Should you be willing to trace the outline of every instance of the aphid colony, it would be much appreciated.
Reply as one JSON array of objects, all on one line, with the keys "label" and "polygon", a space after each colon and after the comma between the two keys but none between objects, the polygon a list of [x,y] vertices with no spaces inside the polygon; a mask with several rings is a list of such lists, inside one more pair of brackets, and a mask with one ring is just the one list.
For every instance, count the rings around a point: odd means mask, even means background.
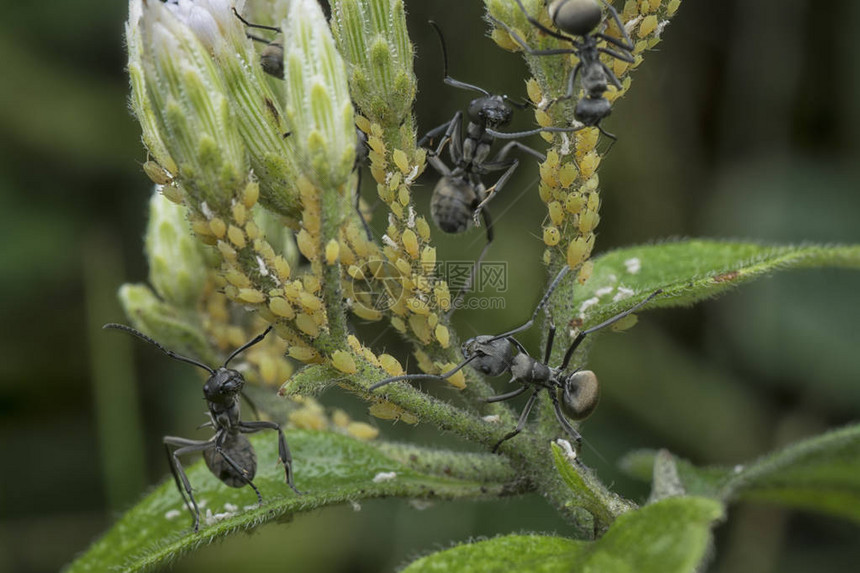
[{"label": "aphid colony", "polygon": [[[448,76],[448,55],[442,32],[434,22],[430,22],[438,36],[443,58],[443,80],[446,85],[479,93],[465,111],[457,111],[450,120],[428,131],[417,143],[426,149],[428,161],[440,177],[431,195],[430,210],[435,224],[444,232],[457,234],[484,223],[487,241],[472,270],[471,282],[493,239],[493,222],[486,205],[503,189],[521,162],[513,153],[523,153],[549,165],[547,156],[517,140],[538,133],[572,132],[591,126],[614,141],[615,136],[605,131],[600,123],[611,113],[610,103],[604,96],[610,83],[620,90],[621,84],[611,69],[599,59],[600,53],[624,62],[633,62],[633,45],[615,9],[602,0],[555,0],[548,3],[548,14],[557,30],[546,27],[528,13],[520,0],[513,0],[532,26],[544,34],[570,44],[570,48],[533,49],[510,26],[494,20],[530,56],[576,55],[578,62],[568,77],[566,93],[545,103],[544,110],[560,101],[576,98],[577,88],[584,93],[575,104],[574,116],[579,124],[566,128],[544,127],[512,134],[497,130],[510,124],[515,108],[523,109],[529,106]],[[462,344],[463,361],[443,374],[396,374],[369,387],[371,392],[397,381],[422,380],[453,380],[467,365],[488,376],[510,375],[519,388],[487,399],[486,403],[504,401],[531,391],[515,428],[501,437],[492,448],[493,453],[523,430],[542,389],[548,392],[557,421],[578,446],[582,437],[569,421],[582,421],[592,413],[599,401],[599,384],[593,371],[570,367],[574,352],[588,335],[620,321],[652,300],[660,291],[611,318],[576,334],[558,366],[549,365],[556,329],[551,319],[542,360],[534,359],[514,336],[531,327],[571,267],[564,265],[525,324],[498,335],[478,335]],[[108,324],[104,327],[123,330],[153,345],[172,358],[205,369],[210,375],[203,388],[213,437],[203,441],[167,436],[163,440],[176,486],[193,517],[193,530],[197,532],[201,514],[179,457],[200,451],[209,470],[229,487],[251,486],[261,504],[262,496],[253,482],[257,467],[255,451],[245,435],[269,428],[278,433],[279,462],[284,465],[286,484],[298,494],[293,478],[292,458],[281,427],[272,421],[242,421],[239,401],[245,381],[240,371],[226,367],[236,356],[264,339],[272,327],[231,353],[217,370],[172,351],[135,329],[119,324]],[[268,40],[249,33],[248,38],[265,45],[260,54],[261,68],[273,77],[284,79],[284,49],[281,39]],[[357,166],[360,186],[360,164],[367,155],[367,137],[357,128]],[[356,371],[349,353],[338,351],[332,358],[341,371]],[[279,28],[249,23],[234,9],[235,14],[246,27],[280,33]],[[604,33],[610,18],[623,35],[620,39]],[[497,139],[510,140],[493,154],[492,149]],[[545,242],[550,245],[559,240],[545,231]],[[483,177],[501,173],[489,187]],[[397,367],[386,368],[392,375],[403,371],[394,358]],[[362,216],[368,239],[373,237]],[[449,163],[442,159],[447,145]],[[357,189],[355,207],[360,215]],[[442,326],[445,340],[448,336],[447,327]],[[604,21],[603,8],[609,13]]]}]

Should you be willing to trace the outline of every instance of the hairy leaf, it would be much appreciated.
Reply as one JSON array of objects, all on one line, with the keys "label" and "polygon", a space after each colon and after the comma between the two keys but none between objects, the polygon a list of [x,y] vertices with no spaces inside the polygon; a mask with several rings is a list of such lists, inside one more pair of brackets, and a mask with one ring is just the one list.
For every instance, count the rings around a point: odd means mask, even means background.
[{"label": "hairy leaf", "polygon": [[534,535],[511,535],[471,544],[466,544],[422,558],[407,567],[403,573],[422,573],[456,571],[460,573],[527,571],[548,573],[593,572],[607,573],[636,571],[642,573],[687,573],[700,563],[705,553],[710,536],[710,525],[722,516],[722,506],[714,500],[695,497],[673,497],[620,516],[603,538],[593,542],[579,541],[557,537]]},{"label": "hairy leaf", "polygon": [[[184,507],[173,480],[169,479],[122,516],[116,524],[68,568],[69,572],[122,570],[127,572],[149,570],[161,565],[196,547],[237,531],[248,530],[273,520],[288,520],[292,514],[348,501],[385,496],[437,499],[492,497],[513,492],[499,483],[452,478],[416,470],[420,459],[409,467],[384,454],[373,445],[331,432],[292,430],[285,433],[293,456],[296,486],[305,494],[298,496],[286,486],[283,468],[277,461],[277,440],[273,433],[250,436],[257,453],[258,473],[254,480],[264,498],[263,506],[257,506],[254,492],[248,487],[236,489],[225,486],[200,461],[189,468],[187,473],[201,508],[201,525],[198,534],[191,531],[191,515]],[[498,456],[482,455],[489,459]]]},{"label": "hairy leaf", "polygon": [[[726,502],[737,500],[749,500],[762,501],[832,514],[860,521],[860,425],[855,425],[799,442],[747,465],[740,465],[733,468],[697,468],[685,460],[676,460],[678,475],[688,494],[708,496]],[[651,451],[638,451],[628,455],[621,463],[628,472],[638,477],[649,478],[656,454]]]}]

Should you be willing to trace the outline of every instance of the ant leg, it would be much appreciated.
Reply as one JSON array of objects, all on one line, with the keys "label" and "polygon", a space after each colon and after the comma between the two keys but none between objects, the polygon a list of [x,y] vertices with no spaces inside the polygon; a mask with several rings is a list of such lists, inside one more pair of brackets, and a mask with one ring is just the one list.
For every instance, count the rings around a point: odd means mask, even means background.
[{"label": "ant leg", "polygon": [[572,437],[575,442],[577,451],[580,448],[582,440],[582,436],[569,422],[561,409],[557,396],[551,391],[549,391],[553,404],[554,412],[557,419],[564,430]]},{"label": "ant leg", "polygon": [[[489,168],[487,171],[499,170],[505,167],[501,165],[495,169],[496,164],[503,164],[509,153],[515,149],[533,156],[538,160],[542,162],[546,160],[546,156],[542,153],[518,141],[511,141],[501,148],[492,160],[483,162],[481,168]],[[581,128],[540,128],[541,131],[556,132],[562,132],[575,131]],[[493,135],[501,132],[494,132],[488,129],[487,132]],[[516,135],[510,134],[500,133],[504,136]],[[502,139],[512,139],[509,137],[502,137]],[[528,134],[529,132],[523,132]]]},{"label": "ant leg", "polygon": [[563,95],[553,99],[544,107],[544,111],[547,111],[552,106],[560,101],[572,99],[575,97],[575,81],[581,70],[582,66],[581,59],[576,65],[569,76],[568,81],[568,87],[567,92]]},{"label": "ant leg", "polygon": [[247,477],[247,471],[239,465],[236,461],[231,458],[223,448],[223,442],[227,435],[225,431],[221,430],[216,436],[214,447],[215,451],[219,455],[225,460],[241,479],[242,479],[253,489],[257,496],[258,500],[258,504],[262,504],[263,500],[260,492],[251,479]]},{"label": "ant leg", "polygon": [[[592,36],[603,39],[613,45],[627,52],[631,52],[636,48],[626,29],[616,9],[610,4],[603,0],[603,2],[623,37],[622,40],[607,35],[601,32]],[[634,61],[632,57],[628,60],[620,58],[631,63]]]},{"label": "ant leg", "polygon": [[[570,270],[570,266],[564,265],[555,277],[535,309],[530,319],[522,325],[511,330],[496,336],[487,341],[488,343],[503,338],[508,337],[519,332],[526,330],[532,326],[537,318],[539,312],[546,304],[554,291],[566,275]],[[548,362],[545,359],[544,363]]]},{"label": "ant leg", "polygon": [[655,298],[658,294],[662,293],[662,289],[658,289],[646,298],[628,309],[595,326],[581,332],[576,336],[565,354],[560,369],[561,371],[566,369],[577,347],[580,345],[587,335],[609,326],[631,314]]},{"label": "ant leg", "polygon": [[[562,127],[542,127],[520,132],[501,132],[491,129],[486,129],[487,134],[499,139],[516,139],[538,134],[543,133],[566,133],[578,131],[587,126],[580,124],[579,126],[566,128]],[[534,155],[541,161],[545,161],[546,156],[530,148],[527,148],[532,155]]]},{"label": "ant leg", "polygon": [[[211,449],[215,447],[213,440],[197,441],[178,437],[166,436],[163,439],[172,475],[183,500],[183,504],[191,511],[193,518],[193,530],[196,534],[199,529],[199,508],[193,494],[192,488],[180,461],[179,456]],[[178,449],[171,452],[170,447],[175,445]]]},{"label": "ant leg", "polygon": [[[497,192],[501,190],[513,174],[519,164],[519,160],[515,159],[512,159],[510,165],[506,170],[490,188],[486,190],[486,196],[476,207],[473,213],[473,218],[477,227],[479,224],[478,219],[481,214],[484,207],[490,200],[496,196]],[[483,164],[484,169],[489,166],[491,171],[495,170],[493,164]]]},{"label": "ant leg", "polygon": [[451,370],[442,374],[407,374],[388,378],[374,384],[367,389],[371,392],[381,387],[396,381],[413,380],[445,380],[466,366],[479,355],[475,354],[466,359]]},{"label": "ant leg", "polygon": [[280,425],[274,422],[266,421],[252,421],[250,422],[239,422],[240,431],[244,433],[254,433],[266,429],[276,430],[278,433],[279,461],[284,465],[287,485],[300,495],[304,494],[296,488],[293,481],[292,462],[291,454],[282,429]]},{"label": "ant leg", "polygon": [[523,393],[528,390],[528,386],[523,385],[518,389],[511,392],[506,393],[489,397],[482,400],[487,403],[493,403],[507,400],[515,397]]},{"label": "ant leg", "polygon": [[540,387],[532,391],[533,392],[522,411],[516,427],[513,431],[507,434],[492,447],[492,453],[497,453],[498,450],[502,443],[518,435],[523,429],[540,391]]},{"label": "ant leg", "polygon": [[555,337],[556,331],[555,325],[550,318],[550,324],[548,333],[546,346],[545,350],[543,363],[548,364],[550,359]]},{"label": "ant leg", "polygon": [[425,134],[417,143],[417,147],[426,147],[425,145],[428,141],[432,141],[437,136],[446,132],[452,120],[450,120],[432,129]]}]

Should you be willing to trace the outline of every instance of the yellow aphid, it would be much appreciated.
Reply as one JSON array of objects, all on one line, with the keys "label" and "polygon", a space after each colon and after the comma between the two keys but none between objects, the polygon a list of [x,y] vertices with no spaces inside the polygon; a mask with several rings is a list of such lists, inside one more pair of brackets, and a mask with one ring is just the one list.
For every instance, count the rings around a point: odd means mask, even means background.
[{"label": "yellow aphid", "polygon": [[319,235],[321,227],[321,219],[318,213],[315,212],[306,205],[302,220],[302,225],[307,231],[313,235]]},{"label": "yellow aphid", "polygon": [[377,321],[383,319],[383,314],[379,311],[371,308],[362,304],[356,304],[351,309],[353,313],[360,318],[370,321]]},{"label": "yellow aphid", "polygon": [[552,222],[556,226],[560,226],[564,223],[565,215],[564,210],[560,202],[556,201],[552,201],[548,206],[548,210],[549,216]]},{"label": "yellow aphid", "polygon": [[162,195],[170,201],[176,204],[183,204],[184,200],[184,195],[180,188],[172,184],[163,185],[160,189]]},{"label": "yellow aphid", "polygon": [[324,414],[320,412],[306,408],[304,408],[294,411],[289,414],[289,420],[291,424],[297,428],[313,430],[322,430],[326,429],[328,425],[328,421]]},{"label": "yellow aphid", "polygon": [[594,128],[587,128],[589,129],[584,129],[577,132],[577,143],[576,145],[577,155],[582,155],[594,149],[597,143],[600,133],[598,129]]},{"label": "yellow aphid", "polygon": [[640,38],[644,38],[656,30],[658,23],[657,17],[652,14],[643,19],[639,26],[638,34]]},{"label": "yellow aphid", "polygon": [[268,385],[275,385],[278,381],[278,370],[276,360],[272,357],[263,353],[258,360],[258,370],[263,381]]},{"label": "yellow aphid", "polygon": [[419,299],[415,297],[410,297],[407,301],[407,306],[410,311],[419,315],[425,316],[429,314],[430,308],[427,302]]},{"label": "yellow aphid", "polygon": [[417,360],[418,366],[422,371],[427,372],[434,372],[435,366],[433,362],[427,354],[423,351],[417,348],[413,353]]},{"label": "yellow aphid", "polygon": [[403,174],[408,174],[410,170],[409,162],[406,153],[399,149],[395,149],[392,154],[392,158],[396,166],[400,169]]},{"label": "yellow aphid", "polygon": [[371,349],[367,348],[362,348],[361,354],[365,359],[367,361],[373,365],[377,367],[382,367],[378,359]]},{"label": "yellow aphid", "polygon": [[574,214],[578,213],[582,210],[586,203],[585,197],[578,193],[572,192],[567,195],[565,202],[565,209],[570,213]]},{"label": "yellow aphid", "polygon": [[313,348],[305,346],[292,346],[288,351],[289,356],[296,360],[307,363],[308,362],[315,362],[319,356],[318,352]]},{"label": "yellow aphid", "polygon": [[585,192],[592,192],[597,190],[599,186],[599,178],[597,174],[595,174],[590,178],[583,184],[582,189]]},{"label": "yellow aphid", "polygon": [[371,134],[377,137],[382,137],[384,133],[382,126],[378,123],[375,122],[371,124]]},{"label": "yellow aphid", "polygon": [[422,271],[426,272],[431,272],[434,270],[436,262],[436,251],[435,247],[425,247],[422,251],[421,256]]},{"label": "yellow aphid", "polygon": [[239,226],[244,226],[245,222],[246,222],[247,212],[246,208],[243,203],[235,203],[232,207],[232,212],[234,220]]},{"label": "yellow aphid", "polygon": [[412,331],[421,342],[425,344],[429,344],[431,340],[431,333],[425,316],[414,314],[409,317],[408,322]]},{"label": "yellow aphid", "polygon": [[248,221],[245,226],[245,231],[249,239],[254,240],[254,241],[259,240],[261,234],[258,226],[252,221]]},{"label": "yellow aphid", "polygon": [[595,212],[599,210],[600,200],[600,195],[597,193],[591,193],[588,197],[587,203],[588,209]]},{"label": "yellow aphid", "polygon": [[596,170],[600,162],[600,157],[595,151],[590,151],[581,158],[579,163],[582,176],[585,178],[590,178]]},{"label": "yellow aphid", "polygon": [[301,313],[296,316],[295,323],[296,327],[313,339],[318,336],[320,332],[319,326],[317,324],[311,316],[305,313]]},{"label": "yellow aphid", "polygon": [[[464,389],[466,386],[466,382],[464,374],[462,370],[461,370],[446,379],[446,382],[451,385],[460,390]],[[453,363],[449,363],[443,367],[443,371],[447,372],[455,368],[458,365]]]},{"label": "yellow aphid", "polygon": [[537,109],[539,110],[535,110],[535,117],[538,124],[542,127],[547,127],[552,125],[552,118],[545,111]]},{"label": "yellow aphid", "polygon": [[351,354],[337,349],[332,355],[332,365],[338,370],[346,374],[353,374],[358,371],[355,362]]},{"label": "yellow aphid", "polygon": [[309,311],[314,312],[320,310],[323,306],[322,301],[313,294],[306,292],[299,293],[299,302],[303,307]]},{"label": "yellow aphid", "polygon": [[578,171],[575,164],[572,162],[567,162],[559,169],[558,178],[560,183],[563,188],[567,188],[571,185],[578,175]]},{"label": "yellow aphid", "polygon": [[209,225],[207,221],[198,219],[191,222],[191,228],[197,235],[210,237],[214,235],[213,234]]},{"label": "yellow aphid", "polygon": [[594,236],[592,235],[587,239],[583,237],[578,237],[571,241],[568,247],[567,254],[567,261],[570,268],[574,269],[586,259],[587,259],[593,247]]},{"label": "yellow aphid", "polygon": [[349,435],[360,440],[366,441],[375,439],[379,434],[379,430],[369,424],[362,422],[352,422],[347,426],[346,430]]},{"label": "yellow aphid", "polygon": [[226,232],[227,228],[226,224],[222,219],[218,218],[214,218],[209,221],[209,227],[213,235],[218,238],[223,238]]},{"label": "yellow aphid", "polygon": [[[261,255],[268,261],[274,260],[276,255],[273,248],[266,240],[257,238],[254,242],[254,250]],[[251,223],[246,226],[246,230],[251,227]]]},{"label": "yellow aphid", "polygon": [[612,325],[609,329],[615,332],[620,332],[632,328],[638,321],[638,316],[635,314],[631,314],[621,319]]},{"label": "yellow aphid", "polygon": [[331,416],[332,423],[339,428],[344,429],[350,424],[351,420],[349,416],[344,410],[340,409],[335,409]]},{"label": "yellow aphid", "polygon": [[360,130],[366,134],[369,134],[371,130],[371,125],[369,120],[364,116],[357,114],[354,117],[354,121],[356,125]]},{"label": "yellow aphid", "polygon": [[581,267],[578,274],[577,279],[579,283],[584,285],[591,276],[593,272],[594,264],[592,260],[587,260]]},{"label": "yellow aphid", "polygon": [[244,205],[247,209],[251,209],[257,202],[259,197],[259,185],[255,182],[250,182],[245,188],[243,192],[242,201]]},{"label": "yellow aphid", "polygon": [[164,186],[169,185],[173,179],[169,173],[155,161],[146,161],[143,165],[143,170],[153,183]]},{"label": "yellow aphid", "polygon": [[409,204],[410,200],[410,196],[409,189],[405,185],[401,185],[399,189],[398,194],[398,199],[401,205],[405,207]]},{"label": "yellow aphid", "polygon": [[403,374],[404,370],[400,362],[394,357],[388,354],[381,354],[378,358],[382,368],[391,376],[399,376]]},{"label": "yellow aphid", "polygon": [[600,215],[594,211],[586,210],[580,215],[579,224],[579,230],[584,234],[592,233],[597,226],[600,220]]},{"label": "yellow aphid", "polygon": [[321,288],[321,284],[318,277],[312,274],[307,274],[302,276],[302,282],[304,290],[311,293],[317,293]]},{"label": "yellow aphid", "polygon": [[419,257],[419,245],[416,233],[412,229],[407,229],[403,231],[401,238],[402,243],[407,253],[411,258],[416,259]]},{"label": "yellow aphid", "polygon": [[539,196],[544,203],[547,203],[551,201],[553,196],[553,188],[547,184],[542,181],[539,186]]},{"label": "yellow aphid", "polygon": [[354,352],[359,353],[362,351],[362,347],[361,343],[358,338],[354,335],[351,334],[347,336],[347,342],[350,347]]},{"label": "yellow aphid", "polygon": [[617,59],[612,62],[613,69],[613,73],[617,76],[622,76],[627,70],[630,64]]},{"label": "yellow aphid", "polygon": [[[402,220],[404,215],[403,206],[399,203],[394,203],[394,202],[389,205],[391,212],[395,215],[398,220]],[[408,204],[408,198],[407,201]]]},{"label": "yellow aphid", "polygon": [[372,151],[380,156],[384,156],[386,151],[386,147],[383,140],[378,137],[372,137],[368,139],[368,145]]},{"label": "yellow aphid", "polygon": [[492,31],[491,36],[492,40],[500,47],[505,50],[514,52],[515,51],[522,50],[522,47],[513,40],[508,32],[502,29],[497,28]]},{"label": "yellow aphid", "polygon": [[434,298],[438,307],[444,310],[449,310],[451,303],[451,297],[446,283],[444,282],[437,283],[434,289]]},{"label": "yellow aphid", "polygon": [[379,184],[377,187],[377,191],[380,198],[386,203],[391,203],[394,199],[394,194],[392,189],[388,188],[388,185]]},{"label": "yellow aphid", "polygon": [[552,258],[552,251],[549,249],[545,249],[543,253],[542,259],[545,265],[549,266],[551,264]]},{"label": "yellow aphid", "polygon": [[417,417],[392,403],[383,401],[371,405],[368,410],[371,415],[378,418],[386,420],[399,420],[411,425],[415,424],[419,421]]},{"label": "yellow aphid", "polygon": [[328,265],[332,265],[338,260],[340,248],[339,243],[334,239],[330,239],[326,246],[325,253],[326,261]]},{"label": "yellow aphid", "polygon": [[444,325],[438,323],[435,328],[435,336],[440,345],[444,348],[448,348],[450,341],[450,337],[448,328]]},{"label": "yellow aphid", "polygon": [[299,281],[295,281],[288,283],[284,284],[283,289],[284,296],[289,300],[293,302],[298,303],[299,299],[299,293],[303,291],[303,284]]},{"label": "yellow aphid", "polygon": [[672,16],[676,12],[680,5],[681,0],[670,0],[667,6],[666,13],[667,16]]},{"label": "yellow aphid", "polygon": [[439,324],[439,318],[437,314],[435,313],[430,313],[427,318],[429,327],[432,328],[436,328],[437,324]]},{"label": "yellow aphid", "polygon": [[327,325],[327,317],[324,309],[315,312],[311,315],[313,319],[317,325],[323,327]]},{"label": "yellow aphid", "polygon": [[416,220],[416,229],[418,234],[422,241],[428,241],[430,238],[430,227],[428,223],[424,217],[418,217]]},{"label": "yellow aphid", "polygon": [[529,97],[534,104],[539,104],[543,97],[543,95],[539,84],[535,78],[530,78],[527,82],[527,93]]},{"label": "yellow aphid", "polygon": [[274,266],[279,278],[283,281],[290,279],[291,269],[289,263],[281,255],[277,255],[274,259]]},{"label": "yellow aphid", "polygon": [[269,305],[269,309],[278,316],[289,320],[294,319],[295,313],[291,305],[286,299],[279,297],[270,298]]},{"label": "yellow aphid", "polygon": [[245,236],[241,229],[234,225],[230,225],[227,232],[227,235],[231,243],[233,243],[237,248],[242,249],[246,246]]},{"label": "yellow aphid", "polygon": [[347,270],[348,275],[355,280],[363,280],[366,278],[361,268],[355,265],[350,265]]},{"label": "yellow aphid", "polygon": [[407,326],[404,320],[400,317],[392,317],[390,321],[392,326],[399,332],[404,334],[407,330]]},{"label": "yellow aphid", "polygon": [[399,188],[402,181],[402,174],[399,172],[394,172],[389,179],[387,187],[393,192]]},{"label": "yellow aphid", "polygon": [[243,288],[250,287],[251,283],[250,279],[241,272],[235,269],[231,269],[224,273],[224,276],[230,284],[239,288]]},{"label": "yellow aphid", "polygon": [[302,229],[297,235],[297,245],[301,253],[310,260],[314,260],[316,257],[316,246],[311,236],[306,229]]},{"label": "yellow aphid", "polygon": [[370,167],[371,173],[374,179],[378,183],[380,190],[385,182],[386,176],[385,166],[376,163],[372,163]]},{"label": "yellow aphid", "polygon": [[560,232],[558,228],[554,226],[550,226],[543,229],[543,239],[545,244],[550,247],[555,246],[559,243],[561,237]]},{"label": "yellow aphid", "polygon": [[249,303],[256,304],[262,303],[265,299],[265,295],[258,290],[251,288],[240,288],[237,297],[240,301]]}]

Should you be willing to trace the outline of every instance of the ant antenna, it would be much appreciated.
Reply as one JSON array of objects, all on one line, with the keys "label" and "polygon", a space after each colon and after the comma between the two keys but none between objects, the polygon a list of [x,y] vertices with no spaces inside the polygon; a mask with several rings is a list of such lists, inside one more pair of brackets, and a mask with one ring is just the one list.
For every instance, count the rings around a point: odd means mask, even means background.
[{"label": "ant antenna", "polygon": [[[277,27],[250,23],[239,14],[235,7],[233,7],[232,10],[235,16],[246,26],[251,28],[255,28],[259,29],[272,31],[280,33],[283,31]],[[251,37],[251,39],[257,39],[252,37]]]},{"label": "ant antenna", "polygon": [[441,29],[435,21],[429,19],[428,23],[434,28],[438,36],[443,56],[443,76],[444,74],[443,82],[454,87],[476,91],[486,96],[490,96],[489,92],[478,86],[470,84],[451,78],[448,74],[448,58],[446,44]]},{"label": "ant antenna", "polygon": [[441,374],[410,374],[393,377],[386,379],[372,385],[367,391],[371,392],[381,387],[393,382],[407,380],[445,380],[463,368],[476,358],[477,358],[477,354],[473,354],[451,370]]},{"label": "ant antenna", "polygon": [[262,341],[273,328],[271,324],[264,332],[257,336],[253,339],[237,349],[232,352],[224,362],[223,367],[226,368],[228,363],[239,354],[249,348]]},{"label": "ant antenna", "polygon": [[168,356],[174,359],[194,365],[204,369],[212,375],[216,372],[208,366],[191,358],[180,355],[166,348],[151,338],[133,328],[125,325],[114,323],[108,323],[103,326],[103,329],[116,329],[125,331],[155,346]]}]

